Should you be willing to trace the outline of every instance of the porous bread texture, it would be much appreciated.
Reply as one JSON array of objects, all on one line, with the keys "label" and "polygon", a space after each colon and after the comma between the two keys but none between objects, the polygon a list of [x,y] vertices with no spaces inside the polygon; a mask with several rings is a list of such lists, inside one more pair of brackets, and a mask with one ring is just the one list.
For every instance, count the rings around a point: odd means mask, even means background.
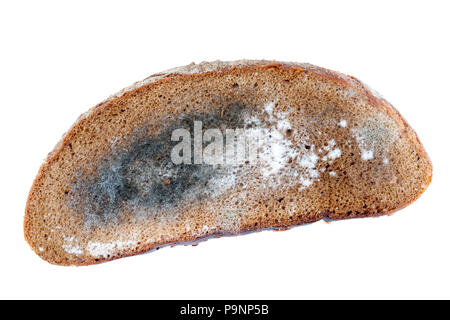
[{"label": "porous bread texture", "polygon": [[[58,265],[88,265],[145,252],[168,244],[187,243],[211,237],[271,228],[282,229],[323,219],[341,219],[384,215],[398,210],[418,198],[431,181],[432,167],[427,155],[413,130],[387,101],[354,78],[307,64],[300,64],[242,60],[234,62],[218,62],[195,64],[154,75],[112,96],[81,117],[47,158],[34,182],[29,195],[24,223],[26,239],[36,253],[45,260]],[[268,130],[277,137],[276,151],[265,149],[258,164],[222,168],[219,174],[200,167],[194,174],[161,166],[152,167],[155,161],[153,148],[168,129],[185,116],[190,121],[202,116],[215,124],[227,115],[258,136]],[[120,189],[125,181],[138,191],[127,193]],[[192,180],[192,185],[176,181],[176,174],[182,174],[183,180]],[[145,185],[146,179],[160,185],[151,188]],[[233,109],[243,111],[234,117]],[[166,183],[168,173],[174,182]],[[167,204],[161,194],[167,194]]]}]

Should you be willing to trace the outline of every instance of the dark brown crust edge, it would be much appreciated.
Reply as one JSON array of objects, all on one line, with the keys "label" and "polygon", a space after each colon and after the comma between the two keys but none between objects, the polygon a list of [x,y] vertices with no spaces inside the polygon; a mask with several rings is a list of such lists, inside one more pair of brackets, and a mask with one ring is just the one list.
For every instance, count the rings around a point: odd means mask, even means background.
[{"label": "dark brown crust edge", "polygon": [[[373,214],[368,214],[359,218],[389,215],[409,205],[419,198],[431,182],[432,178],[432,164],[425,150],[416,133],[396,109],[385,99],[375,95],[370,89],[359,80],[352,76],[347,76],[334,71],[308,64],[304,64],[270,61],[245,61],[239,66],[219,65],[216,69],[204,72],[184,73],[160,73],[152,75],[145,80],[153,78],[157,79],[127,91],[122,92],[119,96],[111,97],[92,108],[86,113],[82,114],[61,140],[48,155],[45,161],[41,166],[30,190],[27,200],[24,219],[24,236],[26,241],[37,255],[41,256],[29,237],[30,229],[30,218],[32,214],[30,207],[30,203],[38,186],[40,181],[50,166],[57,158],[60,151],[68,144],[77,128],[81,127],[85,121],[109,108],[112,102],[120,99],[126,95],[133,94],[143,88],[150,88],[161,82],[170,82],[177,76],[185,79],[212,74],[224,73],[238,69],[245,70],[292,69],[298,72],[307,72],[309,76],[320,77],[356,90],[366,95],[373,105],[382,109],[388,114],[402,127],[407,128],[408,138],[427,159],[431,167],[430,174],[427,178],[425,187],[416,197],[392,210]],[[287,225],[272,226],[268,225],[261,225],[256,229],[249,230],[241,229],[237,232],[232,234],[215,234],[202,237],[195,237],[183,239],[176,241],[163,241],[143,246],[132,252],[125,252],[109,258],[100,258],[74,264],[58,263],[45,259],[48,263],[65,266],[74,265],[80,266],[97,264],[143,253],[152,251],[170,245],[174,246],[178,244],[194,244],[208,239],[231,235],[239,235],[266,230],[275,230],[280,231],[287,230],[293,227],[316,222],[328,218],[329,213],[325,212],[312,219],[298,219]],[[356,218],[356,216],[340,216],[332,220],[340,220]]]}]

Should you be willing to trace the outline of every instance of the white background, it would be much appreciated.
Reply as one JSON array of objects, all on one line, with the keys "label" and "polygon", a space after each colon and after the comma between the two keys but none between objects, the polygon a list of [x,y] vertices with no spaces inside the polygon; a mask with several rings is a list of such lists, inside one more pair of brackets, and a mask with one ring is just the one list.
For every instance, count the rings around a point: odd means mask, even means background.
[{"label": "white background", "polygon": [[[121,1],[2,1],[0,5],[1,170],[0,273],[0,298],[249,298],[450,298],[449,127],[449,56],[450,8],[447,1],[321,1],[293,2],[228,1]],[[23,215],[28,191],[44,158],[80,114],[120,89],[161,70],[204,60],[233,60],[242,58],[308,62],[356,76],[377,90],[393,103],[418,133],[434,164],[434,178],[429,188],[419,200],[391,217],[352,220],[328,224],[323,221],[283,232],[262,232],[244,236],[211,240],[194,247],[181,246],[90,267],[59,267],[48,264],[33,253],[23,238]]]}]

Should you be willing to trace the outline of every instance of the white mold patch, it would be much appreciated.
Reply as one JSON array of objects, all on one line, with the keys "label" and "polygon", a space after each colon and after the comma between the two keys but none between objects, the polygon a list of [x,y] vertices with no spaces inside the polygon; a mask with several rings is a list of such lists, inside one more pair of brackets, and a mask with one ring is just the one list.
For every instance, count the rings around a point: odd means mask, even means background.
[{"label": "white mold patch", "polygon": [[361,159],[365,161],[366,161],[370,160],[374,158],[373,151],[374,150],[370,150],[362,149],[361,152]]},{"label": "white mold patch", "polygon": [[347,121],[343,119],[339,121],[338,124],[339,126],[344,128],[347,127]]},{"label": "white mold patch", "polygon": [[80,255],[84,252],[79,245],[77,239],[74,237],[65,237],[65,241],[62,247],[67,253],[76,255]]},{"label": "white mold patch", "polygon": [[114,241],[109,243],[97,242],[89,242],[87,246],[86,245],[86,250],[89,252],[91,256],[96,257],[103,257],[105,258],[123,250],[132,248],[136,246],[138,242],[130,240],[124,241],[117,240],[119,241]]},{"label": "white mold patch", "polygon": [[374,146],[375,142],[370,140],[360,132],[358,131],[354,131],[354,136],[358,144],[358,146],[360,150],[361,158],[363,161],[367,161],[373,159],[374,157]]},{"label": "white mold patch", "polygon": [[328,153],[327,157],[332,160],[333,160],[340,157],[341,155],[341,150],[338,148],[332,150]]},{"label": "white mold patch", "polygon": [[[331,163],[342,155],[341,149],[336,146],[336,141],[331,139],[323,146],[317,149],[316,146],[309,143],[310,137],[305,133],[299,138],[292,140],[286,137],[286,131],[292,128],[288,117],[290,112],[277,112],[275,102],[271,102],[263,106],[263,111],[267,114],[270,127],[266,128],[254,128],[250,132],[252,136],[263,137],[269,133],[271,136],[270,144],[262,146],[262,154],[258,154],[262,161],[261,166],[261,172],[264,178],[273,177],[279,179],[278,175],[284,176],[288,173],[279,174],[284,170],[289,170],[289,174],[292,179],[286,184],[300,184],[299,190],[302,190],[310,186],[320,178],[320,173],[325,171],[325,168],[318,169],[320,166],[320,161]],[[346,127],[348,123],[344,120],[340,120],[340,125]],[[292,141],[297,141],[295,147]],[[291,161],[295,159],[295,166]],[[293,136],[298,132],[292,132]],[[322,157],[318,155],[325,153]]]},{"label": "white mold patch", "polygon": [[377,91],[365,83],[363,83],[363,84],[370,93],[376,98],[380,99],[384,99],[384,97]]},{"label": "white mold patch", "polygon": [[389,127],[396,128],[395,124],[391,124],[387,121],[392,121],[381,115],[376,118],[368,118],[364,124],[360,127],[352,129],[352,133],[357,143],[360,150],[360,156],[363,161],[368,161],[381,156],[384,164],[389,164],[383,159],[386,159],[386,153],[390,151],[392,145],[398,138],[398,132]]},{"label": "white mold patch", "polygon": [[[285,168],[289,160],[297,156],[297,151],[294,149],[291,141],[285,137],[285,132],[291,128],[291,123],[287,117],[288,113],[274,112],[276,104],[275,102],[268,102],[263,108],[268,117],[270,125],[269,127],[261,127],[251,128],[246,130],[246,137],[248,141],[257,141],[258,147],[258,157],[260,162],[261,171],[264,177],[272,176],[277,174],[284,168]],[[247,123],[252,122],[260,125],[261,121],[253,118],[245,122]]]},{"label": "white mold patch", "polygon": [[300,177],[300,182],[303,188],[308,187],[313,184],[314,180],[318,178],[320,174],[316,168],[319,157],[314,152],[315,146],[313,145],[310,150],[310,152],[303,154],[299,159],[298,157],[300,166],[305,168]]},{"label": "white mold patch", "polygon": [[352,89],[348,89],[344,91],[344,97],[355,97],[356,95],[356,91]]},{"label": "white mold patch", "polygon": [[335,140],[332,139],[328,141],[327,145],[320,149],[319,149],[321,153],[322,151],[322,149],[329,152],[324,156],[322,157],[322,161],[332,161],[340,157],[341,155],[341,149],[339,148],[335,148],[336,144]]},{"label": "white mold patch", "polygon": [[297,155],[296,151],[293,148],[291,141],[287,139],[277,130],[273,129],[268,133],[270,137],[268,140],[267,145],[261,145],[262,149],[259,155],[264,163],[262,170],[263,175],[267,176],[279,173],[283,168],[285,168],[288,161]]}]

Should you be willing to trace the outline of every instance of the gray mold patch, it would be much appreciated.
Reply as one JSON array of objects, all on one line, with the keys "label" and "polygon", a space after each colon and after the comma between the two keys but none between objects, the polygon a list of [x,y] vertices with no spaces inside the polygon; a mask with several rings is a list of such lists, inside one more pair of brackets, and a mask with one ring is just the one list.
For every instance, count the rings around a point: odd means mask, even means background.
[{"label": "gray mold patch", "polygon": [[[193,121],[202,121],[204,130],[211,128],[217,128],[222,129],[243,127],[245,115],[252,111],[238,102],[215,110],[206,114],[183,114],[178,118],[168,122],[166,127],[157,136],[132,137],[132,142],[127,149],[112,149],[112,156],[100,164],[95,175],[84,175],[78,172],[76,176],[76,180],[72,188],[75,196],[69,200],[69,205],[74,211],[84,215],[85,225],[102,225],[112,223],[117,223],[121,210],[125,205],[132,208],[137,212],[155,212],[176,209],[183,200],[201,201],[212,194],[217,194],[217,190],[211,190],[211,185],[226,190],[227,186],[217,186],[216,182],[233,174],[233,168],[200,164],[189,164],[174,164],[170,159],[171,150],[178,142],[171,141],[171,135],[173,130],[181,128],[187,129],[191,134],[191,139],[193,143]],[[134,132],[147,132],[139,128]]]}]

